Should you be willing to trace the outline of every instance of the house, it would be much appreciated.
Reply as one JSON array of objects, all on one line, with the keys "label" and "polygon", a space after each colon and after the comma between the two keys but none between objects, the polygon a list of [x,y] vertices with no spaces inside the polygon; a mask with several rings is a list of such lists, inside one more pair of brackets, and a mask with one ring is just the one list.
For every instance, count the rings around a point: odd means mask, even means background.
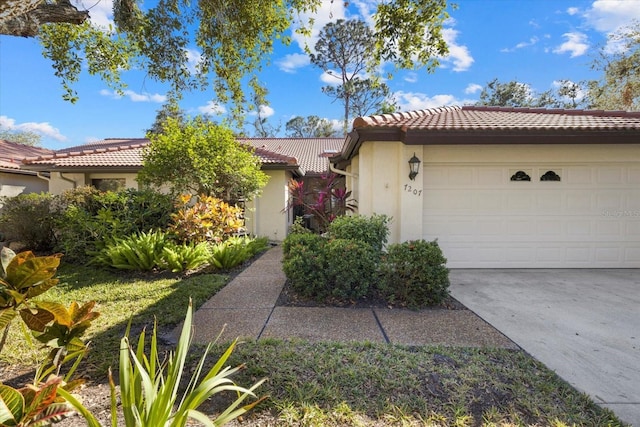
[{"label": "house", "polygon": [[[252,147],[262,162],[262,169],[269,177],[268,184],[263,188],[261,196],[247,203],[245,213],[247,231],[255,235],[266,236],[273,240],[279,241],[283,240],[293,219],[292,214],[283,210],[288,204],[287,184],[291,178],[302,179],[311,179],[326,172],[328,165],[327,156],[337,154],[344,142],[344,138],[308,138],[304,139],[288,138],[245,138],[238,141]],[[148,139],[107,139],[60,150],[24,160],[22,169],[34,173],[46,173],[50,176],[49,191],[53,194],[59,194],[68,189],[89,185],[103,190],[121,188],[138,188],[137,173],[142,167],[142,149],[150,143]]]},{"label": "house", "polygon": [[21,163],[24,158],[34,156],[47,155],[54,152],[44,148],[29,146],[0,139],[0,197],[13,197],[20,194],[45,192],[48,191],[47,175],[40,175],[36,172],[21,169]]},{"label": "house", "polygon": [[[361,215],[384,214],[392,217],[390,242],[399,242],[415,239],[438,240],[451,268],[640,268],[640,112],[624,112],[471,107],[447,107],[357,118],[339,154],[330,158],[335,167],[344,171],[347,188],[353,191]],[[419,166],[410,174],[412,165]]]}]

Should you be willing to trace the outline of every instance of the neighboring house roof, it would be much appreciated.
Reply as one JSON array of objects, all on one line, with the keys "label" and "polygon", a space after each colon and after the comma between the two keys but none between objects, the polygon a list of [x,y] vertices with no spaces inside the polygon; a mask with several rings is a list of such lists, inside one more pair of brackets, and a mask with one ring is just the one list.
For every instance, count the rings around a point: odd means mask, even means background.
[{"label": "neighboring house roof", "polygon": [[273,153],[277,153],[297,159],[300,167],[306,175],[312,174],[317,175],[327,172],[328,168],[328,163],[327,158],[339,153],[345,141],[345,138],[240,138],[239,141],[252,146],[258,149],[264,149]]},{"label": "neighboring house roof", "polygon": [[[60,171],[71,170],[99,170],[138,171],[142,166],[142,149],[151,142],[147,139],[107,139],[73,147],[63,149],[43,155],[25,159],[23,167],[32,170],[56,170]],[[284,169],[298,170],[298,161],[294,158],[281,153],[271,151],[263,147],[255,149],[255,154],[261,159],[264,169]]]},{"label": "neighboring house roof", "polygon": [[20,170],[22,160],[28,157],[51,154],[54,151],[44,148],[31,146],[0,139],[0,170],[5,172],[18,173],[26,173],[31,174],[31,172]]},{"label": "neighboring house roof", "polygon": [[356,153],[363,140],[386,141],[401,141],[408,145],[477,144],[594,144],[635,143],[640,142],[640,112],[517,108],[473,106],[457,107],[453,106],[390,114],[361,117],[354,120],[352,133],[348,137],[339,157],[346,160]]}]

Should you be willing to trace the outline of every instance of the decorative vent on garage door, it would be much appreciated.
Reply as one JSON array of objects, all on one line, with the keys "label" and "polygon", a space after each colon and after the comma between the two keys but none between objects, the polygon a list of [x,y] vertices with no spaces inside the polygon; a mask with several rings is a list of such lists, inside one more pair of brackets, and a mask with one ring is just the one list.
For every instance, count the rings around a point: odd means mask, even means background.
[{"label": "decorative vent on garage door", "polygon": [[513,174],[510,179],[512,181],[531,181],[531,178],[529,174],[522,170],[519,170]]},{"label": "decorative vent on garage door", "polygon": [[540,181],[561,181],[561,177],[555,172],[551,170],[549,170],[540,177]]}]

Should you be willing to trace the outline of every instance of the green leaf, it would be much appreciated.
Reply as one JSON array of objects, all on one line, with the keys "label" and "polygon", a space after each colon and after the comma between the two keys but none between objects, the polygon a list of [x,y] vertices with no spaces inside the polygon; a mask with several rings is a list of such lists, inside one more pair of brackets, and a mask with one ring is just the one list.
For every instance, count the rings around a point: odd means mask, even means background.
[{"label": "green leaf", "polygon": [[25,403],[22,394],[18,391],[6,385],[0,384],[0,423],[9,426],[16,425],[18,421],[22,419]]},{"label": "green leaf", "polygon": [[0,310],[0,330],[4,330],[9,325],[13,319],[17,314],[15,310],[11,307],[12,308],[8,308]]},{"label": "green leaf", "polygon": [[65,399],[77,412],[85,418],[88,427],[102,427],[98,420],[91,413],[84,405],[69,392],[59,387],[58,391],[58,395]]},{"label": "green leaf", "polygon": [[60,262],[61,255],[48,256],[44,257],[36,257],[29,252],[24,252],[15,256],[7,268],[7,272],[5,280],[9,282],[15,290],[19,290],[37,285],[50,278],[55,274]]},{"label": "green leaf", "polygon": [[65,306],[62,304],[50,301],[39,301],[34,304],[41,309],[47,311],[53,315],[55,322],[61,325],[69,327],[72,325],[71,315]]}]

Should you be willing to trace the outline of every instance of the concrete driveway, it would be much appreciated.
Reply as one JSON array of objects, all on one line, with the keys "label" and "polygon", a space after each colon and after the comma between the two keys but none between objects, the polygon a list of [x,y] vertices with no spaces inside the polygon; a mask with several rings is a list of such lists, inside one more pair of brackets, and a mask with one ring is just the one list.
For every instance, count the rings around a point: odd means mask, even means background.
[{"label": "concrete driveway", "polygon": [[452,269],[450,275],[451,285],[450,289],[453,296],[579,390],[588,394],[599,404],[612,410],[624,421],[640,427],[640,269],[512,269],[498,270]]}]

